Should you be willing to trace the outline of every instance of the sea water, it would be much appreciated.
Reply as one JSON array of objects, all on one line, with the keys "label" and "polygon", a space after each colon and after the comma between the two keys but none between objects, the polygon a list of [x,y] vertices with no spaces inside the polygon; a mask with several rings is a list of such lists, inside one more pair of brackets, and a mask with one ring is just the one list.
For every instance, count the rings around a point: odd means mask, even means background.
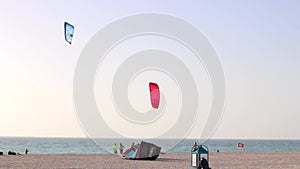
[{"label": "sea water", "polygon": [[[115,142],[118,146],[121,141],[125,148],[129,148],[132,142],[138,143],[144,139],[113,139],[109,138],[101,139],[96,140],[97,145],[94,140],[87,138],[47,138],[25,137],[0,137],[0,149],[5,155],[9,151],[14,151],[23,154],[26,148],[28,149],[30,154],[105,154],[112,153],[112,147]],[[300,152],[300,140],[220,140],[213,139],[207,141],[204,143],[208,148],[210,152],[215,152],[218,150],[221,152]],[[190,153],[192,147],[194,143],[200,141],[196,139],[186,139],[182,140],[174,139],[154,139],[149,141],[162,147],[162,152],[169,153]],[[237,145],[240,142],[244,144],[244,148],[238,148]]]}]

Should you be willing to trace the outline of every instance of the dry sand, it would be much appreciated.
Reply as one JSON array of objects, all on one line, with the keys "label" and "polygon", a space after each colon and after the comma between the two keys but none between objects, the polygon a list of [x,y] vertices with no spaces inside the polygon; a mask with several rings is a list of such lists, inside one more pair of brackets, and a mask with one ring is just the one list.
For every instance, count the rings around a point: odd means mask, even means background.
[{"label": "dry sand", "polygon": [[[30,155],[8,156],[9,155],[0,156],[0,168],[35,168],[39,169],[46,168],[90,168],[95,169],[99,168],[108,169],[176,169],[187,169],[190,165],[190,154],[186,154],[161,154],[156,161],[151,161],[125,160],[116,155],[40,155]],[[210,167],[214,169],[226,168],[231,169],[238,168],[243,169],[247,168],[256,169],[280,168],[289,169],[300,169],[300,152],[280,153],[279,152],[263,153],[244,152],[230,153],[221,152],[219,153],[210,153],[209,159]]]}]

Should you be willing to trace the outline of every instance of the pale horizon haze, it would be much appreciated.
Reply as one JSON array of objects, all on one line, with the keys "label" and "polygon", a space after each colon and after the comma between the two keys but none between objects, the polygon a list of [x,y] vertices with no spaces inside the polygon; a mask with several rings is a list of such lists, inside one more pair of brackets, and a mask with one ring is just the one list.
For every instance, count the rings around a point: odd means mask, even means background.
[{"label": "pale horizon haze", "polygon": [[[141,13],[158,13],[167,14],[178,17],[190,23],[199,29],[207,38],[216,50],[225,75],[226,97],[224,112],[212,138],[219,139],[300,139],[300,88],[300,1],[287,0],[239,1],[235,0],[225,1],[186,1],[178,2],[169,0],[165,1],[147,1],[143,0],[125,1],[19,1],[0,1],[0,136],[35,137],[87,137],[78,120],[73,101],[73,80],[76,63],[85,45],[94,34],[108,24],[118,19],[128,16]],[[76,26],[72,45],[64,41],[64,33],[63,24],[66,21]],[[193,131],[187,136],[191,138],[197,137],[197,131]],[[136,98],[132,94],[130,98]],[[112,123],[118,124],[118,120]]]}]

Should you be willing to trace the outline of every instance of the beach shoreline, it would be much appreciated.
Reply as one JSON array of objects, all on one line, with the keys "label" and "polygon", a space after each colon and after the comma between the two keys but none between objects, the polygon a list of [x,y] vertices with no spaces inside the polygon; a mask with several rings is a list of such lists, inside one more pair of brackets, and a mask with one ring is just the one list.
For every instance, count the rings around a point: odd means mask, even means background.
[{"label": "beach shoreline", "polygon": [[[156,169],[169,169],[167,168],[185,169],[190,167],[191,160],[190,162],[191,155],[188,153],[174,153],[168,154],[160,154],[157,160],[153,161],[129,160],[121,159],[119,155],[107,154],[35,154],[11,156],[7,155],[0,156],[0,168],[42,168],[48,169],[53,168],[92,168],[115,169],[147,169],[151,168]],[[224,152],[216,153],[214,152],[209,154],[209,163],[211,168],[226,168],[230,169],[235,168],[283,168],[295,169],[300,167],[300,152]]]}]

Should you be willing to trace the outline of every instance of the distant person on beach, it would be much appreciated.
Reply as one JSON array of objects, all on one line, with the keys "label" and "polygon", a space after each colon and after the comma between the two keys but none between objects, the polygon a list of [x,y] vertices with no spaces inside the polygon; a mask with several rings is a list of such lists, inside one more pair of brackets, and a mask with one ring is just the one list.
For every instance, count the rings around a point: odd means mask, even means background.
[{"label": "distant person on beach", "polygon": [[134,141],[131,145],[132,146],[130,147],[135,149],[135,145]]},{"label": "distant person on beach", "polygon": [[114,143],[113,148],[114,154],[118,154],[117,153],[118,145],[117,147],[116,143]]},{"label": "distant person on beach", "polygon": [[206,169],[210,169],[209,166],[208,161],[204,158],[202,157],[200,164],[200,168]]},{"label": "distant person on beach", "polygon": [[140,144],[139,142],[136,146],[135,144],[135,148],[138,149],[139,149],[140,145]]},{"label": "distant person on beach", "polygon": [[26,156],[27,155],[29,151],[26,147],[25,152]]},{"label": "distant person on beach", "polygon": [[198,148],[197,142],[195,142],[193,147],[193,151],[196,151]]},{"label": "distant person on beach", "polygon": [[119,146],[120,154],[123,154],[124,147],[121,142]]}]

